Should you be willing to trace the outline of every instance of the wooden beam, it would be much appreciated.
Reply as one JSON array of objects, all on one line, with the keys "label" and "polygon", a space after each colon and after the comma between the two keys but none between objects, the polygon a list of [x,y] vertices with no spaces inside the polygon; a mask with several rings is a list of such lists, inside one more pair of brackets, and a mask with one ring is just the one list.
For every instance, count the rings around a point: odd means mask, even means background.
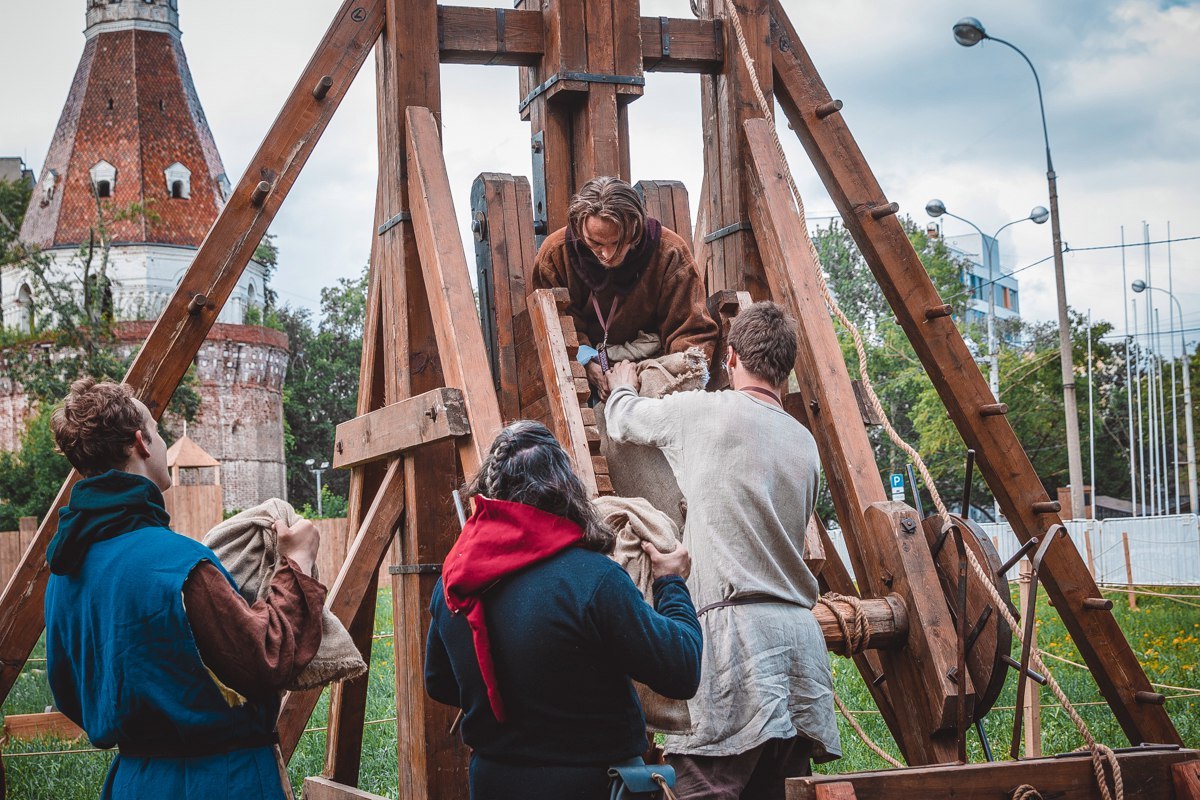
[{"label": "wooden beam", "polygon": [[654,217],[671,230],[690,243],[692,239],[692,224],[689,199],[686,187],[680,181],[660,180],[642,180],[634,186],[641,196],[648,216]]},{"label": "wooden beam", "polygon": [[[437,7],[440,63],[536,67],[545,52],[545,35],[542,12],[538,10],[469,7],[441,5]],[[720,22],[712,19],[640,17],[640,57],[645,71],[714,74],[720,72],[724,61],[724,47]]]},{"label": "wooden beam", "polygon": [[[903,645],[907,638],[909,630],[909,620],[903,601],[895,594],[885,598],[861,600],[862,609],[866,617],[870,634],[869,648],[874,649],[886,649]],[[813,606],[812,612],[824,635],[827,647],[831,652],[840,653],[844,650],[845,638],[837,621],[837,615],[823,603]],[[833,601],[835,606],[845,620],[854,620],[853,606],[847,601]]]},{"label": "wooden beam", "polygon": [[307,777],[304,782],[302,790],[301,800],[387,800],[384,797],[322,777]]},{"label": "wooden beam", "polygon": [[1200,800],[1200,759],[1172,764],[1172,776],[1176,800]]},{"label": "wooden beam", "polygon": [[812,257],[806,231],[783,175],[786,170],[771,142],[762,118],[744,123],[750,158],[746,172],[753,190],[750,214],[772,297],[790,310],[800,330],[796,370],[802,396],[809,402],[814,423],[811,427],[829,483],[840,488],[833,495],[863,597],[882,597],[894,591],[901,595],[910,614],[921,622],[911,630],[906,648],[881,655],[900,727],[893,735],[905,741],[904,751],[915,763],[939,763],[956,759],[956,748],[947,728],[953,725],[957,688],[947,675],[956,664],[955,633],[915,511],[903,504],[888,502],[870,442],[861,421],[845,362],[817,283],[818,266]]},{"label": "wooden beam", "polygon": [[4,716],[3,731],[5,737],[18,740],[29,740],[41,738],[78,739],[86,735],[82,729],[59,711],[29,714],[11,714]]},{"label": "wooden beam", "polygon": [[459,441],[459,454],[465,472],[472,474],[479,469],[495,436],[503,427],[495,392],[490,379],[487,354],[478,320],[467,264],[455,216],[448,175],[442,153],[438,123],[429,109],[411,106],[407,112],[409,156],[409,195],[413,211],[413,220],[443,371],[448,384],[460,388],[470,417],[472,432]]},{"label": "wooden beam", "polygon": [[[839,112],[820,118],[815,110],[830,101],[830,95],[778,0],[771,0],[773,62],[779,101],[843,218],[968,448],[975,449],[979,466],[1018,538],[1024,543],[1062,521],[1053,511],[1035,511],[1035,504],[1050,499],[1005,416],[980,416],[979,409],[995,400],[950,317],[926,318],[926,311],[943,304],[895,214],[876,219],[870,211],[888,202]],[[1180,743],[1179,734],[1162,706],[1136,702],[1137,692],[1151,690],[1150,683],[1111,612],[1083,609],[1085,599],[1099,597],[1098,588],[1074,546],[1064,538],[1048,548],[1040,573],[1048,594],[1130,741]]]},{"label": "wooden beam", "polygon": [[[786,783],[786,797],[790,800],[815,800],[825,795],[818,793],[818,787],[849,783],[857,800],[892,800],[899,797],[953,798],[957,800],[996,800],[1013,796],[1013,790],[1024,783],[1035,787],[1043,797],[1059,800],[1101,800],[1090,756],[1087,752],[1075,752],[1055,758],[959,765],[924,767],[789,779]],[[1177,766],[1196,762],[1200,752],[1193,750],[1132,749],[1117,753],[1123,776],[1125,800],[1174,800],[1176,795],[1172,787],[1172,770]]]},{"label": "wooden beam", "polygon": [[384,459],[422,445],[469,435],[470,426],[462,393],[459,389],[443,387],[384,407],[339,424],[336,429],[333,467],[346,468]]},{"label": "wooden beam", "polygon": [[[249,260],[384,26],[384,0],[347,0],[339,8],[332,23],[229,200],[209,232],[173,296],[124,378],[157,420],[185,374]],[[49,571],[44,554],[57,526],[57,509],[68,504],[70,488],[79,476],[73,472],[64,484],[0,601],[0,699],[6,698],[44,626],[43,609],[45,584]],[[261,205],[254,205],[250,199],[261,181],[269,182],[271,189]],[[333,79],[332,87],[319,101],[311,90],[325,75]],[[197,314],[190,313],[189,307],[197,296],[204,297]]]},{"label": "wooden beam", "polygon": [[579,385],[573,362],[563,340],[555,291],[565,295],[565,290],[540,289],[531,293],[528,299],[528,307],[550,411],[551,429],[569,454],[577,474],[592,497],[596,496],[598,490],[591,452],[588,443],[578,397]]},{"label": "wooden beam", "polygon": [[[362,526],[348,549],[346,559],[328,594],[326,605],[345,626],[350,627],[391,543],[405,507],[404,472],[401,462],[397,460],[391,462]],[[288,692],[283,698],[278,725],[280,744],[285,760],[290,760],[305,726],[321,693],[320,689],[303,692]]]}]

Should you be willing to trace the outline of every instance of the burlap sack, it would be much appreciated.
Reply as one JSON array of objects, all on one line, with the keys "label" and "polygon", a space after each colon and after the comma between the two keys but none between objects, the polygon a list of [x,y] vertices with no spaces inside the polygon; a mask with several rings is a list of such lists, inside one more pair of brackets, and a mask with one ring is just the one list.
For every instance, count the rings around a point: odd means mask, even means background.
[{"label": "burlap sack", "polygon": [[[277,534],[273,524],[279,519],[290,527],[301,519],[288,503],[279,499],[271,499],[260,505],[242,512],[216,526],[204,536],[203,543],[213,550],[233,578],[244,598],[252,603],[266,596],[280,563]],[[322,619],[322,640],[316,655],[287,688],[291,690],[305,690],[319,687],[334,681],[354,678],[366,672],[367,667],[346,628],[326,607]],[[320,579],[314,564],[312,577]]]}]

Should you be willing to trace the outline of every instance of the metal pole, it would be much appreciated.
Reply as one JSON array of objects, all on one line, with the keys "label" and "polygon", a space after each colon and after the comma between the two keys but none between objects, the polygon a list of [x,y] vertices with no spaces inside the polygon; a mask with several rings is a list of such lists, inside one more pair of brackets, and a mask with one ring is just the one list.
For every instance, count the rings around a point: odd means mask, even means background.
[{"label": "metal pole", "polygon": [[1123,302],[1124,312],[1126,376],[1127,381],[1128,443],[1130,458],[1130,472],[1131,516],[1137,516],[1137,465],[1138,461],[1135,448],[1133,417],[1133,389],[1131,363],[1131,344],[1132,340],[1129,334],[1128,284],[1126,270],[1124,226],[1121,226],[1121,243]]},{"label": "metal pole", "polygon": [[1185,432],[1189,491],[1190,513],[1194,514],[1198,513],[1197,498],[1197,478],[1195,444],[1195,439],[1193,427],[1193,412],[1190,382],[1190,359],[1181,326],[1181,343],[1183,347],[1183,374],[1185,417]]},{"label": "metal pole", "polygon": [[[1144,444],[1144,418],[1142,402],[1142,365],[1143,359],[1142,348],[1139,342],[1137,356],[1135,377],[1136,381],[1137,430],[1138,434],[1137,447],[1138,459],[1140,463],[1139,478],[1139,492],[1141,499],[1141,507],[1138,511],[1144,511],[1147,505],[1146,478],[1146,461],[1143,450]],[[1136,299],[1130,302],[1133,310],[1135,341],[1139,330],[1138,323]],[[1141,516],[1140,512],[1134,516]]]},{"label": "metal pole", "polygon": [[316,477],[317,495],[317,511],[318,517],[323,517],[322,499],[321,478],[322,470],[319,469],[314,471]]},{"label": "metal pole", "polygon": [[981,233],[981,237],[988,268],[988,306],[987,329],[989,356],[989,384],[996,403],[1000,400],[997,344],[995,334],[995,300],[996,286],[994,278],[995,256],[994,250],[995,240],[990,240]]},{"label": "metal pole", "polygon": [[[1163,373],[1163,360],[1160,349],[1157,378],[1158,382],[1157,393],[1159,408],[1160,431],[1158,451],[1160,455],[1160,492],[1162,499],[1160,506],[1162,513],[1168,513],[1170,509],[1170,492],[1166,429],[1165,402],[1165,391]],[[1154,314],[1156,337],[1156,347],[1160,347],[1161,329],[1159,311],[1155,307]]]},{"label": "metal pole", "polygon": [[[1148,437],[1146,453],[1149,459],[1150,484],[1149,491],[1151,515],[1158,515],[1158,468],[1157,445],[1155,387],[1155,378],[1156,356],[1154,352],[1153,321],[1151,295],[1147,293],[1145,310],[1147,326],[1146,348],[1149,355],[1146,371],[1146,409],[1148,413]],[[1147,286],[1152,286],[1149,255],[1149,231],[1147,223],[1143,220],[1143,237],[1144,279]]]},{"label": "metal pole", "polygon": [[[1176,383],[1177,366],[1172,341],[1171,346],[1172,354],[1171,378],[1172,392],[1172,431],[1173,435],[1172,454],[1172,462],[1174,467],[1175,509],[1176,514],[1181,513],[1179,442],[1178,431],[1178,410],[1177,406],[1178,390]],[[1169,328],[1173,323],[1173,316],[1174,306],[1179,304],[1173,293],[1173,268],[1171,248],[1171,226],[1168,220],[1167,226],[1168,286],[1167,293],[1173,304],[1169,307]],[[1180,331],[1183,327],[1182,312],[1180,308],[1179,323]],[[1168,342],[1173,339],[1168,334]]]},{"label": "metal pole", "polygon": [[1095,519],[1096,491],[1095,456],[1094,439],[1095,435],[1094,418],[1093,393],[1092,333],[1092,316],[1090,307],[1088,311],[1087,336],[1087,365],[1088,387],[1089,448],[1089,473],[1091,490],[1090,494],[1091,503],[1087,506],[1090,511],[1089,518]]}]

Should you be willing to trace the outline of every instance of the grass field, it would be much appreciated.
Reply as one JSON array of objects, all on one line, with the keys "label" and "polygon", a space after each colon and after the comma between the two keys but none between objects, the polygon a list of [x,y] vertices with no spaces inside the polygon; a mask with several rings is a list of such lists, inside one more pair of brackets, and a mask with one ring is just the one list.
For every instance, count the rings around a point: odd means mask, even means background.
[{"label": "grass field", "polygon": [[[1168,698],[1167,707],[1187,746],[1200,747],[1200,592],[1191,588],[1192,600],[1178,601],[1154,597],[1139,597],[1137,611],[1129,610],[1123,593],[1112,593],[1116,615],[1151,679]],[[3,743],[3,754],[11,800],[90,800],[98,795],[112,754],[92,751],[86,742],[47,741]],[[392,798],[397,798],[397,752],[390,592],[380,591],[369,690],[361,788]],[[1099,740],[1116,747],[1127,743],[1104,703],[1088,671],[1050,660],[1051,669]],[[860,710],[859,721],[872,737],[896,756],[895,746],[852,662],[834,657],[836,689],[850,709]],[[39,647],[3,707],[5,715],[43,711],[51,702],[44,674],[44,652]],[[327,701],[323,696],[289,768],[298,788],[304,776],[319,774],[323,763]],[[1047,754],[1078,748],[1083,742],[1064,713],[1056,707],[1048,690],[1042,690],[1043,748]],[[829,773],[887,768],[886,764],[861,743],[847,724],[840,720],[844,758],[816,768]],[[1081,659],[1053,610],[1043,602],[1039,609],[1039,644],[1050,654],[1077,662]],[[1011,731],[1015,680],[1010,679],[996,707],[985,720],[986,731],[997,755],[1006,750]],[[982,751],[973,733],[969,738],[971,760],[983,761]],[[1165,589],[1180,595],[1185,590]]]}]

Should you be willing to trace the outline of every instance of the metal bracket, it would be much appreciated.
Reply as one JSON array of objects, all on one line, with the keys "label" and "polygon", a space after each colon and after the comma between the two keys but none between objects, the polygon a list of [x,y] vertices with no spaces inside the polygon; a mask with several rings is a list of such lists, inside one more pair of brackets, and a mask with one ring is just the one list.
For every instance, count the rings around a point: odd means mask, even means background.
[{"label": "metal bracket", "polygon": [[660,16],[661,41],[662,47],[662,60],[666,60],[670,58],[670,46],[669,23],[669,18],[664,16]]},{"label": "metal bracket", "polygon": [[703,242],[710,243],[725,237],[744,230],[752,230],[752,224],[747,220],[746,220],[723,227],[705,236]]},{"label": "metal bracket", "polygon": [[496,26],[496,40],[497,52],[495,56],[487,62],[489,66],[495,64],[507,53],[505,38],[506,16],[506,9],[500,8],[495,8]]},{"label": "metal bracket", "polygon": [[523,112],[527,106],[558,82],[565,81],[640,86],[645,86],[645,80],[643,76],[637,76],[602,74],[582,72],[561,72],[553,75],[544,82],[533,89],[521,102],[518,107],[518,111]]},{"label": "metal bracket", "polygon": [[378,229],[378,235],[381,236],[402,222],[412,221],[411,212],[404,211],[399,213],[382,224]]},{"label": "metal bracket", "polygon": [[388,571],[390,575],[427,574],[440,574],[442,571],[442,564],[403,564],[389,566]]}]

